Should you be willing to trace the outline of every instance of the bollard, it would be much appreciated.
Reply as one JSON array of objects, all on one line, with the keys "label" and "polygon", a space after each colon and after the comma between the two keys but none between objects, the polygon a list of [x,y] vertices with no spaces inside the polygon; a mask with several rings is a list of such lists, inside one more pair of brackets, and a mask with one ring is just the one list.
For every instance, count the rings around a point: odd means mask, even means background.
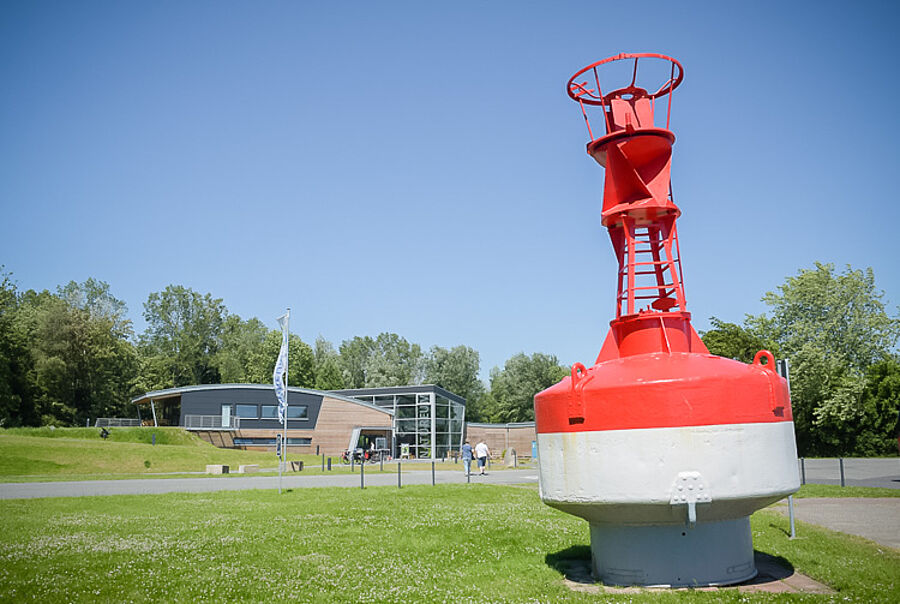
[{"label": "bollard", "polygon": [[801,471],[801,484],[804,485],[806,484],[805,467],[805,458],[801,457],[800,459]]},{"label": "bollard", "polygon": [[431,464],[432,486],[435,486],[435,463],[433,460]]},{"label": "bollard", "polygon": [[402,488],[401,479],[401,462],[398,461],[397,466],[397,474],[398,488]]},{"label": "bollard", "polygon": [[351,458],[351,474],[354,470],[354,457],[351,453],[350,460]]},{"label": "bollard", "polygon": [[331,457],[328,457],[327,460],[327,470],[330,472],[332,468],[332,461]]},{"label": "bollard", "polygon": [[322,454],[322,470],[324,473],[325,469],[325,456],[326,455]]},{"label": "bollard", "polygon": [[156,437],[156,432],[152,433],[152,445],[154,445],[155,447]]},{"label": "bollard", "polygon": [[793,502],[793,497],[791,494],[788,498],[788,502],[790,523],[790,538],[793,539],[796,537],[795,526],[795,520]]},{"label": "bollard", "polygon": [[839,457],[840,471],[840,485],[841,487],[845,487],[844,461],[842,457],[840,459]]},{"label": "bollard", "polygon": [[362,461],[360,464],[360,488],[363,489],[365,488],[364,481],[364,464]]},{"label": "bollard", "polygon": [[516,453],[513,454],[514,465],[514,469],[517,469],[517,457],[518,457]]},{"label": "bollard", "polygon": [[89,420],[89,418],[86,418],[86,426],[84,427],[88,428],[90,427]]},{"label": "bollard", "polygon": [[380,460],[380,471],[383,472],[384,458],[384,454],[382,453],[379,458]]},{"label": "bollard", "polygon": [[467,484],[471,483],[470,482],[471,470],[471,461],[470,463],[467,467],[466,476]]},{"label": "bollard", "polygon": [[320,453],[320,445],[316,445],[316,455],[319,455]]}]

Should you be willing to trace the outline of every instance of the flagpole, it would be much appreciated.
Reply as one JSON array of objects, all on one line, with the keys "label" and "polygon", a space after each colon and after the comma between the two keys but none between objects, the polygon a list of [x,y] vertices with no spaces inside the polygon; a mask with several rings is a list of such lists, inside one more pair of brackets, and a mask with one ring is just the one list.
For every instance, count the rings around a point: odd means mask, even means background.
[{"label": "flagpole", "polygon": [[287,307],[286,326],[288,344],[285,357],[285,370],[284,374],[285,398],[287,402],[285,410],[282,443],[282,465],[286,464],[287,456],[287,432],[288,418],[289,402],[288,381],[290,328],[289,329],[290,319],[290,307]]},{"label": "flagpole", "polygon": [[278,485],[279,495],[282,491],[282,479],[287,453],[288,388],[289,324],[290,308],[287,308],[286,313],[277,319],[281,331],[282,339],[281,345],[273,374],[273,383],[278,404],[278,418],[284,427],[281,434],[276,434],[276,438],[278,454]]}]

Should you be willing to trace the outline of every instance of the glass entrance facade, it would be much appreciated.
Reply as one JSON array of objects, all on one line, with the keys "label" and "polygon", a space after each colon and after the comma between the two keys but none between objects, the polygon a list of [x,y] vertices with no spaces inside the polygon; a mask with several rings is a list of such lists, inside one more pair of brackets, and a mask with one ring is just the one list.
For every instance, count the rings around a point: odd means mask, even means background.
[{"label": "glass entrance facade", "polygon": [[461,447],[465,417],[465,399],[434,385],[381,388],[334,391],[394,411],[394,423],[392,453],[393,457],[409,454],[409,458],[424,459],[438,459]]}]

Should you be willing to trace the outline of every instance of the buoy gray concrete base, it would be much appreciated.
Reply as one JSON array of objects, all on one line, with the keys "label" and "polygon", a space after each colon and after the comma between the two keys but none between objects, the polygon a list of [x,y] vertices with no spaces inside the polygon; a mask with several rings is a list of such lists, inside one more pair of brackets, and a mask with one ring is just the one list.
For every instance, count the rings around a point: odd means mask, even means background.
[{"label": "buoy gray concrete base", "polygon": [[698,522],[694,525],[642,525],[638,526],[603,524],[591,524],[592,570],[595,578],[607,585],[635,586],[695,587],[728,585],[746,581],[757,575],[749,517],[709,522]]}]

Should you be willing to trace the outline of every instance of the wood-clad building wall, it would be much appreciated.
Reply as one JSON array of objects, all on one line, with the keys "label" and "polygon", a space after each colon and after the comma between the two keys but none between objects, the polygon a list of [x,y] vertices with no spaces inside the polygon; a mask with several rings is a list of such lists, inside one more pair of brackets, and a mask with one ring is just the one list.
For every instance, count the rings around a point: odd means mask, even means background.
[{"label": "wood-clad building wall", "polygon": [[469,423],[466,427],[466,438],[473,447],[482,439],[487,445],[493,458],[499,458],[506,449],[515,449],[518,457],[531,457],[532,443],[536,438],[535,423],[495,424],[487,424]]},{"label": "wood-clad building wall", "polygon": [[[218,447],[266,451],[275,451],[275,438],[283,433],[283,428],[275,415],[276,401],[271,387],[251,384],[215,384],[172,389],[148,394],[138,400],[149,404],[154,398],[177,402],[181,415],[180,424],[188,427],[204,425],[197,423],[198,418],[214,428],[192,428],[199,437]],[[347,450],[355,430],[362,427],[364,434],[390,437],[393,423],[392,411],[342,395],[291,387],[288,392],[288,410],[295,410],[293,418],[289,415],[286,434],[288,455],[317,453],[335,457]]]},{"label": "wood-clad building wall", "polygon": [[320,453],[327,455],[339,455],[347,449],[352,430],[356,427],[382,427],[388,430],[392,429],[392,414],[378,409],[330,397],[325,394],[313,437],[312,447],[314,451],[317,444],[320,448]]},{"label": "wood-clad building wall", "polygon": [[[335,457],[339,456],[347,449],[353,430],[357,427],[375,428],[381,427],[390,432],[392,425],[392,415],[376,408],[335,398],[325,395],[322,400],[314,429],[300,430],[291,429],[289,420],[287,433],[288,443],[291,439],[306,438],[311,439],[308,445],[289,444],[288,453],[313,454],[317,453]],[[281,434],[281,430],[263,429],[246,429],[242,428],[233,432],[233,438],[260,438],[273,437],[277,434]],[[259,445],[261,446],[246,445],[238,448],[253,450],[274,450],[274,446]],[[217,446],[223,446],[218,443],[219,436],[215,436]]]}]

